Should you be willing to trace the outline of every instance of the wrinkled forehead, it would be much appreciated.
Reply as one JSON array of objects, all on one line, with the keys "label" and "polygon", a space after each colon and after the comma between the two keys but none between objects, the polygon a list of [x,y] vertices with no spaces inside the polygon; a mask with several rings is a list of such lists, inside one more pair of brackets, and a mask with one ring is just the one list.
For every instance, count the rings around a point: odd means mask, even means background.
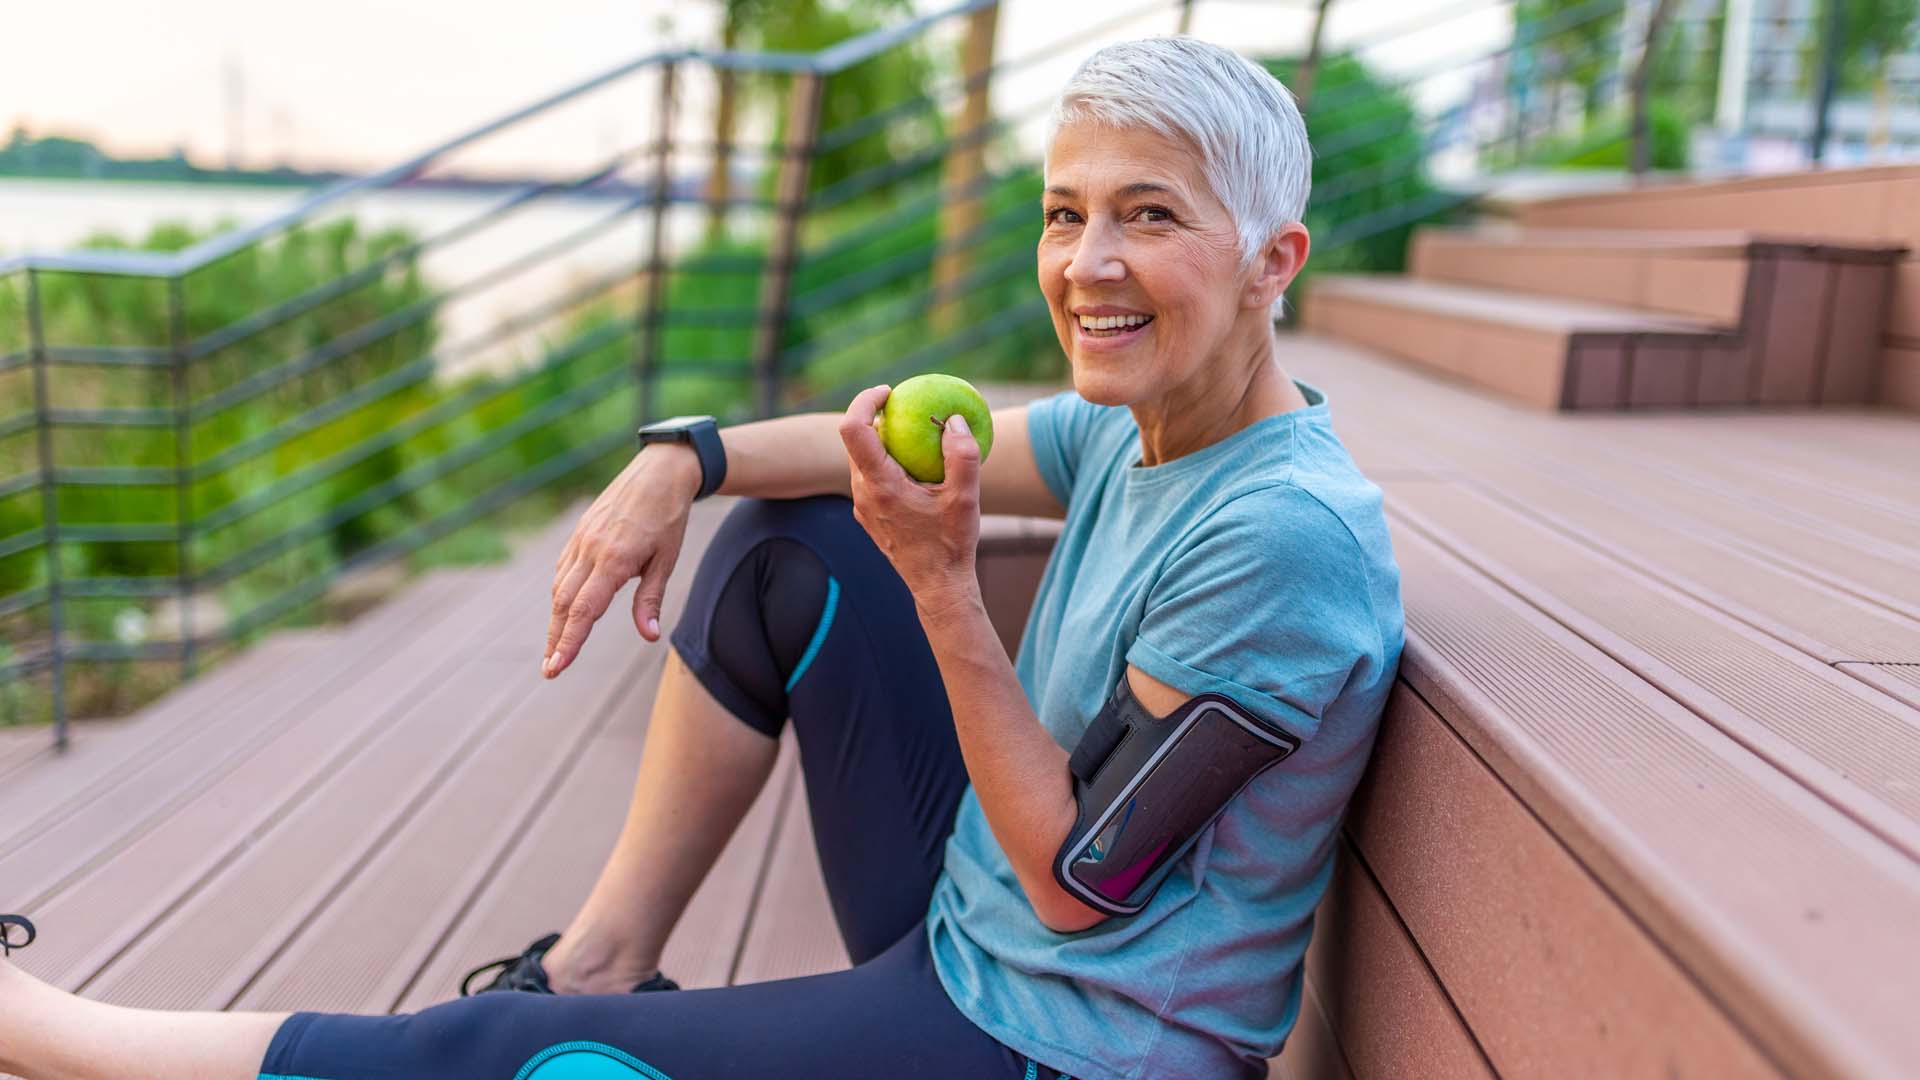
[{"label": "wrinkled forehead", "polygon": [[1120,126],[1094,120],[1078,120],[1059,126],[1048,146],[1042,175],[1049,195],[1090,199],[1124,198],[1158,191],[1178,196],[1187,202],[1216,202],[1206,178],[1199,149],[1188,139],[1163,133],[1145,125]]}]

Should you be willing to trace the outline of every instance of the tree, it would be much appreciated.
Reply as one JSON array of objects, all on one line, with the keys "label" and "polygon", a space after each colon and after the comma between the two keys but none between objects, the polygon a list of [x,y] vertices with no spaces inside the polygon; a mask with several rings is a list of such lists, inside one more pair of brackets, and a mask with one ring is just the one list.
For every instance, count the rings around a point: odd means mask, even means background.
[{"label": "tree", "polygon": [[[1839,53],[1839,89],[1843,92],[1882,91],[1890,59],[1907,49],[1920,29],[1920,0],[1839,0],[1843,5],[1844,28]],[[1820,29],[1807,35],[1801,49],[1802,89],[1811,88],[1818,81],[1825,50],[1824,34],[1834,0],[1817,0],[1816,10],[1810,25]]]},{"label": "tree", "polygon": [[1601,101],[1601,87],[1611,67],[1621,27],[1624,5],[1598,0],[1522,0],[1515,9],[1516,41],[1530,42],[1532,51],[1546,55],[1545,67],[1581,91],[1583,123],[1592,125]]}]

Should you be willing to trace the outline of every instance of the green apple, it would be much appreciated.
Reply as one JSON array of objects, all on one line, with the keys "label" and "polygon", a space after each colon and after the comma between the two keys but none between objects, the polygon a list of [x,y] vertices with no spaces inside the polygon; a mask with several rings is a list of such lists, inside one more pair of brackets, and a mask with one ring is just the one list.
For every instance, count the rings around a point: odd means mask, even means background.
[{"label": "green apple", "polygon": [[875,423],[884,448],[914,479],[926,483],[941,483],[945,477],[942,437],[946,420],[956,412],[964,417],[985,461],[993,440],[992,416],[984,397],[966,380],[943,374],[922,374],[905,380],[892,388]]}]

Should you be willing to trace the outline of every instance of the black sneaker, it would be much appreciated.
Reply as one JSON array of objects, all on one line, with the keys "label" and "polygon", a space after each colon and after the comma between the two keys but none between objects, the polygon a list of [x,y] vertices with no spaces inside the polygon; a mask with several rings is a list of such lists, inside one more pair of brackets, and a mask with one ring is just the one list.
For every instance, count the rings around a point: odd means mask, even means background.
[{"label": "black sneaker", "polygon": [[[541,994],[553,994],[547,974],[542,964],[542,957],[559,941],[561,934],[555,933],[538,939],[518,956],[491,962],[472,971],[463,979],[460,990],[461,997],[492,991],[517,991]],[[679,985],[659,972],[631,989],[633,993],[678,990]],[[476,991],[470,988],[471,981],[493,968],[501,968],[499,974],[489,983]]]},{"label": "black sneaker", "polygon": [[[0,956],[10,955],[13,950],[23,948],[31,944],[35,940],[37,933],[33,923],[24,916],[7,914],[0,914]],[[23,931],[23,935],[18,937],[13,932],[16,927]]]}]

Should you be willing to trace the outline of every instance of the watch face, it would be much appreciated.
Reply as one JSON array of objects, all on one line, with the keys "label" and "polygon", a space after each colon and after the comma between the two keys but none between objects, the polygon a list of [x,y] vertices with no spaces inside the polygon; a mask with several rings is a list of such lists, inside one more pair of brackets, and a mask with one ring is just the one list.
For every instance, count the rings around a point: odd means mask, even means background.
[{"label": "watch face", "polygon": [[654,422],[644,426],[641,431],[668,431],[686,428],[702,420],[710,419],[710,417],[697,415],[685,415]]}]

